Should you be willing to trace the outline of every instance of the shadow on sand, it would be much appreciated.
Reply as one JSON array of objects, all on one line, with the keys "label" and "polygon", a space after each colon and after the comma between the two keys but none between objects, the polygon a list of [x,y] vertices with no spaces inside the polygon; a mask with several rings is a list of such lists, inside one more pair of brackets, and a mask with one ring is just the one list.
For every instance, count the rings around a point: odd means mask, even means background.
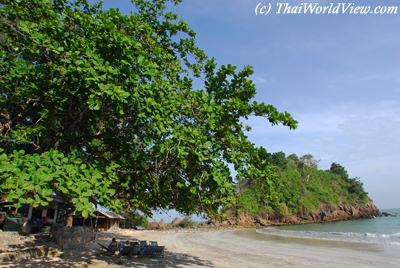
[{"label": "shadow on sand", "polygon": [[[113,234],[102,233],[97,240],[83,247],[63,251],[60,256],[43,253],[41,255],[33,254],[18,257],[16,253],[16,258],[7,262],[0,263],[0,267],[35,267],[39,268],[56,267],[183,267],[192,266],[215,267],[212,262],[191,255],[173,252],[166,250],[163,257],[135,257],[113,256],[108,255],[95,243],[100,242],[106,246]],[[54,244],[48,240],[47,242],[42,239],[36,239],[27,243],[13,246],[13,252],[20,252],[28,247],[33,248],[41,246],[45,246],[54,250]],[[118,240],[132,240],[131,236],[118,235]]]}]

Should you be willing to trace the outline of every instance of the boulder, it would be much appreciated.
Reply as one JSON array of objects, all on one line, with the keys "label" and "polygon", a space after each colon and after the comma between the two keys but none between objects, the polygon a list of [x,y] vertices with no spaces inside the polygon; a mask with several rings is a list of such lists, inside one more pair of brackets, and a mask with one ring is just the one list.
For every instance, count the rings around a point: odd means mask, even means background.
[{"label": "boulder", "polygon": [[149,222],[147,229],[152,230],[156,230],[160,229],[160,226],[158,222],[154,221],[153,222]]},{"label": "boulder", "polygon": [[255,220],[253,216],[243,213],[241,214],[240,214],[236,222],[239,225],[245,227],[250,227],[255,226]]},{"label": "boulder", "polygon": [[167,224],[165,223],[163,219],[162,219],[158,222],[159,228],[159,229],[164,230],[167,228]]},{"label": "boulder", "polygon": [[259,216],[255,216],[254,221],[257,224],[261,226],[267,226],[271,224],[269,220]]},{"label": "boulder", "polygon": [[307,221],[311,221],[313,220],[312,215],[312,214],[306,211],[301,212],[298,216],[301,219]]},{"label": "boulder", "polygon": [[282,221],[283,223],[290,224],[298,224],[300,223],[300,219],[297,216],[291,215],[287,216],[285,216]]},{"label": "boulder", "polygon": [[184,218],[177,217],[171,222],[171,226],[174,227],[179,227],[184,220]]},{"label": "boulder", "polygon": [[188,216],[181,218],[180,217],[176,217],[171,223],[171,226],[174,227],[186,227],[186,223],[190,221],[191,221],[191,217],[186,217]]}]

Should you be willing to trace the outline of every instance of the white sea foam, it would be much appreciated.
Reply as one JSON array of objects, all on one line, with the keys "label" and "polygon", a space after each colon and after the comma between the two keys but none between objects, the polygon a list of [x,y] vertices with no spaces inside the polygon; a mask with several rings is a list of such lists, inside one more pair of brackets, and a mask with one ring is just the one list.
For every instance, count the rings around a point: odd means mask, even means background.
[{"label": "white sea foam", "polygon": [[288,230],[269,227],[267,228],[259,229],[256,231],[257,233],[291,238],[311,239],[320,240],[350,242],[365,243],[382,244],[389,245],[400,246],[400,233],[390,234],[366,233],[344,232],[331,232],[309,231]]},{"label": "white sea foam", "polygon": [[377,234],[371,233],[365,233],[364,235],[368,237],[374,237],[374,238],[378,236]]},{"label": "white sea foam", "polygon": [[400,238],[400,232],[396,233],[395,233],[390,236],[395,237],[396,237]]}]

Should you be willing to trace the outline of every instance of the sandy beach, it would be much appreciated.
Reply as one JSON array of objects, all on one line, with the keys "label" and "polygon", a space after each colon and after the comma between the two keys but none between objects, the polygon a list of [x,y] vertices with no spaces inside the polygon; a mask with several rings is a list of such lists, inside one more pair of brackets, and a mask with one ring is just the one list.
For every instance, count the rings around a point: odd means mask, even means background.
[{"label": "sandy beach", "polygon": [[[156,231],[143,231],[123,230],[111,232],[106,232],[99,234],[97,241],[90,244],[84,249],[78,249],[64,253],[62,258],[56,257],[32,260],[21,263],[8,263],[5,267],[354,267],[400,267],[400,257],[396,249],[392,251],[378,246],[343,243],[324,242],[268,237],[257,234],[254,229],[245,229],[241,230],[178,230]],[[166,245],[166,253],[164,258],[155,257],[151,258],[124,258],[99,255],[100,250],[97,242],[105,244],[113,237],[122,240],[132,239],[155,240],[161,245]]]}]

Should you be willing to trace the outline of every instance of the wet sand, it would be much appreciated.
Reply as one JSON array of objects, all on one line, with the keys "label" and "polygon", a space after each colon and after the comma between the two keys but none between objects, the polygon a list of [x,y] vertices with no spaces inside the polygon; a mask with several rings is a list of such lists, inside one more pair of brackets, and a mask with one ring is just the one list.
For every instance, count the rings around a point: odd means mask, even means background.
[{"label": "wet sand", "polygon": [[[255,229],[229,230],[215,230],[203,229],[201,230],[135,231],[131,230],[122,230],[100,233],[96,241],[87,245],[85,249],[78,249],[66,252],[62,258],[44,258],[18,263],[8,264],[7,267],[350,267],[354,268],[361,267],[400,267],[400,248],[389,250],[381,246],[335,242],[331,243],[326,241],[315,241],[285,238],[257,234]],[[166,246],[166,253],[164,258],[157,257],[125,258],[101,255],[97,242],[107,245],[113,236],[122,241],[135,239],[157,241],[161,245]]]}]

